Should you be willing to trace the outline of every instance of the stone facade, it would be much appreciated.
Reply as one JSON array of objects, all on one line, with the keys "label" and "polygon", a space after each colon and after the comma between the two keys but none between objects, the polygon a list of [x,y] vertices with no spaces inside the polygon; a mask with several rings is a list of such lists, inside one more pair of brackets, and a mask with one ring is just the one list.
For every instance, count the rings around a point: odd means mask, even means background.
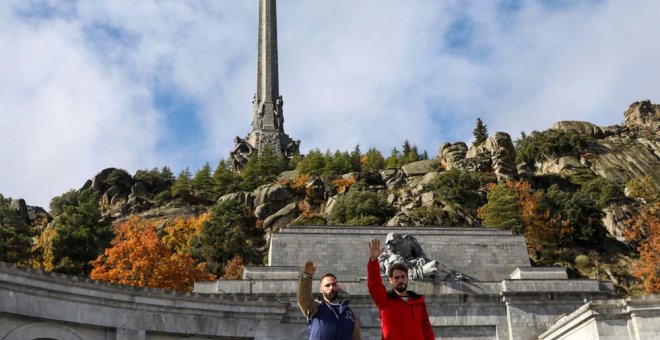
[{"label": "stone facade", "polygon": [[636,339],[660,339],[660,296],[645,296],[632,298],[589,302],[570,314],[560,317],[550,329],[539,336],[540,340],[560,340],[605,339]]},{"label": "stone facade", "polygon": [[[370,298],[366,284],[367,242],[377,236],[383,243],[387,234],[393,232],[415,236],[430,259],[438,260],[445,266],[465,273],[464,279],[429,282],[411,282],[410,289],[425,295],[431,322],[439,339],[534,339],[553,325],[558,316],[570,313],[588,301],[608,300],[616,296],[611,283],[592,280],[569,280],[564,268],[531,268],[523,238],[506,231],[472,228],[454,228],[422,227],[418,228],[303,226],[289,226],[272,235],[269,253],[269,267],[246,267],[243,280],[200,283],[195,284],[195,292],[206,293],[264,296],[269,294],[295,296],[300,265],[309,259],[315,262],[317,273],[331,272],[337,275],[344,295],[350,296],[352,308],[361,320],[364,339],[380,339],[380,326],[378,312]],[[294,304],[288,309],[286,321],[300,324],[300,332],[304,331],[303,316]]]},{"label": "stone facade", "polygon": [[[410,289],[425,295],[431,322],[439,339],[539,339],[581,339],[585,337],[566,337],[572,334],[586,334],[592,339],[650,339],[657,336],[660,322],[660,300],[656,297],[632,300],[617,300],[611,282],[568,279],[564,268],[530,268],[522,237],[498,230],[430,227],[417,228],[298,226],[283,228],[273,235],[269,258],[272,265],[246,268],[243,280],[206,282],[195,283],[195,293],[166,292],[160,289],[144,289],[92,281],[77,277],[24,269],[0,262],[0,339],[110,340],[219,339],[305,339],[305,321],[295,301],[300,264],[307,259],[315,261],[319,272],[334,271],[340,280],[341,294],[351,299],[351,305],[363,326],[362,339],[380,339],[379,315],[369,295],[365,278],[368,240],[377,236],[382,242],[390,231],[415,236],[429,256],[448,266],[462,268],[468,279],[430,282],[411,282]],[[629,336],[634,329],[638,337]]]}]

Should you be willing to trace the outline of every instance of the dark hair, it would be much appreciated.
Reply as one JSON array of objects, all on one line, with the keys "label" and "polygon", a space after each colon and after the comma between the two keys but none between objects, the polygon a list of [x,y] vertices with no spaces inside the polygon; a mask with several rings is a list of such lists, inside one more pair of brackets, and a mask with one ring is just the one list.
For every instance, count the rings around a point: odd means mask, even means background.
[{"label": "dark hair", "polygon": [[322,282],[324,278],[329,277],[333,277],[337,282],[337,279],[335,275],[331,273],[325,273],[320,277],[319,281]]},{"label": "dark hair", "polygon": [[403,262],[397,262],[391,265],[390,265],[387,271],[388,276],[392,279],[393,273],[396,270],[404,271],[402,272],[408,273],[408,266]]}]

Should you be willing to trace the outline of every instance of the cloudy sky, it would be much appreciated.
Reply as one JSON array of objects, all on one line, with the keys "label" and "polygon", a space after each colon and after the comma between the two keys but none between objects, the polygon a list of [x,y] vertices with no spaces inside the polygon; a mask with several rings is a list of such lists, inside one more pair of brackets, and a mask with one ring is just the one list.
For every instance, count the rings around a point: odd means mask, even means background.
[{"label": "cloudy sky", "polygon": [[[406,139],[434,157],[441,142],[470,141],[476,118],[481,117],[491,131],[506,131],[515,139],[522,131],[545,130],[558,120],[585,120],[601,125],[619,124],[628,105],[643,98],[660,103],[660,26],[657,22],[660,0],[411,0],[282,0],[278,3],[280,90],[285,100],[286,133],[301,141],[304,154],[312,148],[350,150],[358,143],[363,150],[374,146],[386,154]],[[110,1],[0,0],[0,193],[7,197],[26,199],[28,204],[47,207],[51,198],[82,184],[105,167],[119,167],[131,172],[168,165],[176,172],[187,167],[194,172],[207,161],[214,167],[220,159],[226,158],[236,135],[244,136],[250,131],[251,105],[256,79],[257,0],[170,0]]]}]

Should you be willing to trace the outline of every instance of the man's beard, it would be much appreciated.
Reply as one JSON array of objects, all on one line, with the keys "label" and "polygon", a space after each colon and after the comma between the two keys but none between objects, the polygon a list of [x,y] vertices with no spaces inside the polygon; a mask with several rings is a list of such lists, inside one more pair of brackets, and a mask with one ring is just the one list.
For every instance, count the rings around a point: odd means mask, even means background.
[{"label": "man's beard", "polygon": [[337,300],[338,296],[338,291],[331,291],[328,293],[323,293],[324,298],[328,301],[333,301]]},{"label": "man's beard", "polygon": [[402,293],[406,292],[407,288],[407,284],[403,283],[399,283],[399,284],[394,287],[394,288],[397,292]]}]

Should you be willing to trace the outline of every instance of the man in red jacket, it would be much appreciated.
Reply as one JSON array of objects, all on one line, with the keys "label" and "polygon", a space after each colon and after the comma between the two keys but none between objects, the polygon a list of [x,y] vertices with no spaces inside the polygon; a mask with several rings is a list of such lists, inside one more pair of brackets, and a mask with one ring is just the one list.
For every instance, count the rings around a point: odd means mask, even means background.
[{"label": "man in red jacket", "polygon": [[382,334],[382,340],[426,340],[435,339],[426,307],[424,297],[412,291],[407,291],[408,279],[408,269],[405,263],[400,262],[389,266],[387,273],[393,289],[386,291],[382,282],[378,257],[383,250],[379,239],[373,239],[369,244],[370,258],[368,264],[368,286],[369,292],[380,313]]}]

